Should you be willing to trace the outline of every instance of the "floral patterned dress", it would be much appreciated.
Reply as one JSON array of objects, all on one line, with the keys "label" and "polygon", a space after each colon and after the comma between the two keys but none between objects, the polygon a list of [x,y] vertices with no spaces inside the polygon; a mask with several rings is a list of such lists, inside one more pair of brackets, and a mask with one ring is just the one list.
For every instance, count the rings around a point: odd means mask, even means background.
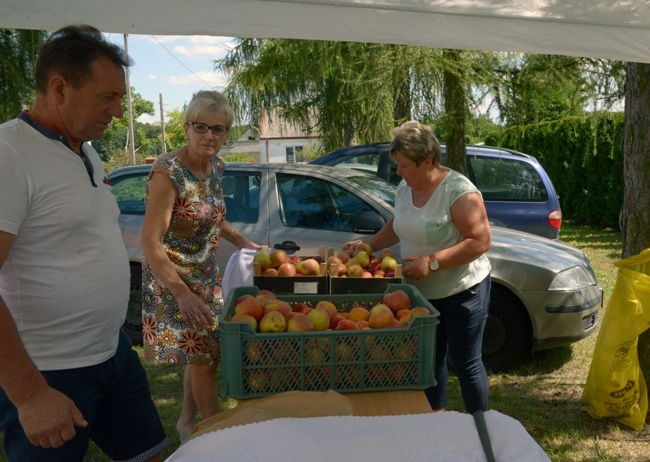
[{"label": "floral patterned dress", "polygon": [[[226,212],[221,186],[221,180],[224,169],[223,159],[216,155],[212,160],[213,174],[205,180],[198,179],[174,154],[166,154],[157,159],[152,168],[152,172],[161,172],[169,176],[178,191],[169,226],[163,238],[163,246],[171,262],[177,266],[179,274],[195,294],[211,307],[210,312],[215,318],[215,327],[196,332],[188,327],[180,312],[178,303],[168,288],[155,276],[144,256],[142,289],[143,301],[143,339],[145,359],[159,363],[186,364],[216,364],[220,358],[220,344],[216,320],[224,305],[221,284],[221,279],[216,259],[222,223],[225,219]],[[147,186],[145,201],[149,199],[149,187]]]}]

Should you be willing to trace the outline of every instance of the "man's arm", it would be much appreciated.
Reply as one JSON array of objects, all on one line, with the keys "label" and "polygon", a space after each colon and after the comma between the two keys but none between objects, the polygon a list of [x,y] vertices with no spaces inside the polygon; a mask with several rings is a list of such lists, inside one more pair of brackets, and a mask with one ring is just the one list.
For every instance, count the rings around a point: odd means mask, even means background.
[{"label": "man's arm", "polygon": [[[18,410],[21,424],[27,436],[32,444],[44,447],[59,447],[76,435],[75,426],[85,427],[87,425],[81,413],[69,398],[48,386],[46,381],[27,353],[20,338],[13,318],[0,293],[0,385]],[[0,231],[0,269],[4,265],[15,240],[15,235]]]}]

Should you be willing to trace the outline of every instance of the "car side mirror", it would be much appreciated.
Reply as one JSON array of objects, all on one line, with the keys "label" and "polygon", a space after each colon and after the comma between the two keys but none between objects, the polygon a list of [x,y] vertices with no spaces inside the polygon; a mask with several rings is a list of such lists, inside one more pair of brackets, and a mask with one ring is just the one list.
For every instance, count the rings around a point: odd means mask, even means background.
[{"label": "car side mirror", "polygon": [[360,234],[375,234],[386,224],[386,220],[380,215],[376,212],[372,211],[368,211],[360,214],[356,217],[353,223],[353,232]]}]

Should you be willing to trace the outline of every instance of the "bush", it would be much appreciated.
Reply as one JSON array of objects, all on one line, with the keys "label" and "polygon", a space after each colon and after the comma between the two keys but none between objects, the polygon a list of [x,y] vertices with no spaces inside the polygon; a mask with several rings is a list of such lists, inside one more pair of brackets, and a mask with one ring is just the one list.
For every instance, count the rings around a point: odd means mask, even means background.
[{"label": "bush", "polygon": [[559,195],[564,218],[580,224],[618,229],[620,212],[623,202],[623,157],[624,117],[623,113],[593,113],[580,117],[573,117],[551,122],[510,128],[494,134],[485,143],[509,148],[533,155],[538,159],[551,178]]}]

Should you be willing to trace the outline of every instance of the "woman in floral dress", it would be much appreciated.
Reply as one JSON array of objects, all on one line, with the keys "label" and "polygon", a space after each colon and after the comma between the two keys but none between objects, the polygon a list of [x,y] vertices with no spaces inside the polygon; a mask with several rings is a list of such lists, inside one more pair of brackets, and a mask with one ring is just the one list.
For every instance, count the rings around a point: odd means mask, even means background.
[{"label": "woman in floral dress", "polygon": [[152,167],[146,193],[147,205],[142,234],[143,264],[143,340],[146,359],[158,363],[187,364],[185,371],[183,408],[176,427],[182,440],[195,426],[197,410],[203,420],[218,412],[216,368],[221,356],[217,324],[217,317],[224,305],[221,287],[221,279],[216,259],[220,238],[224,237],[238,248],[260,248],[239,233],[225,220],[226,212],[221,186],[224,163],[218,152],[225,141],[233,120],[232,111],[225,97],[220,92],[202,91],[195,94],[186,111],[184,127],[187,143],[182,149],[160,156]]}]

